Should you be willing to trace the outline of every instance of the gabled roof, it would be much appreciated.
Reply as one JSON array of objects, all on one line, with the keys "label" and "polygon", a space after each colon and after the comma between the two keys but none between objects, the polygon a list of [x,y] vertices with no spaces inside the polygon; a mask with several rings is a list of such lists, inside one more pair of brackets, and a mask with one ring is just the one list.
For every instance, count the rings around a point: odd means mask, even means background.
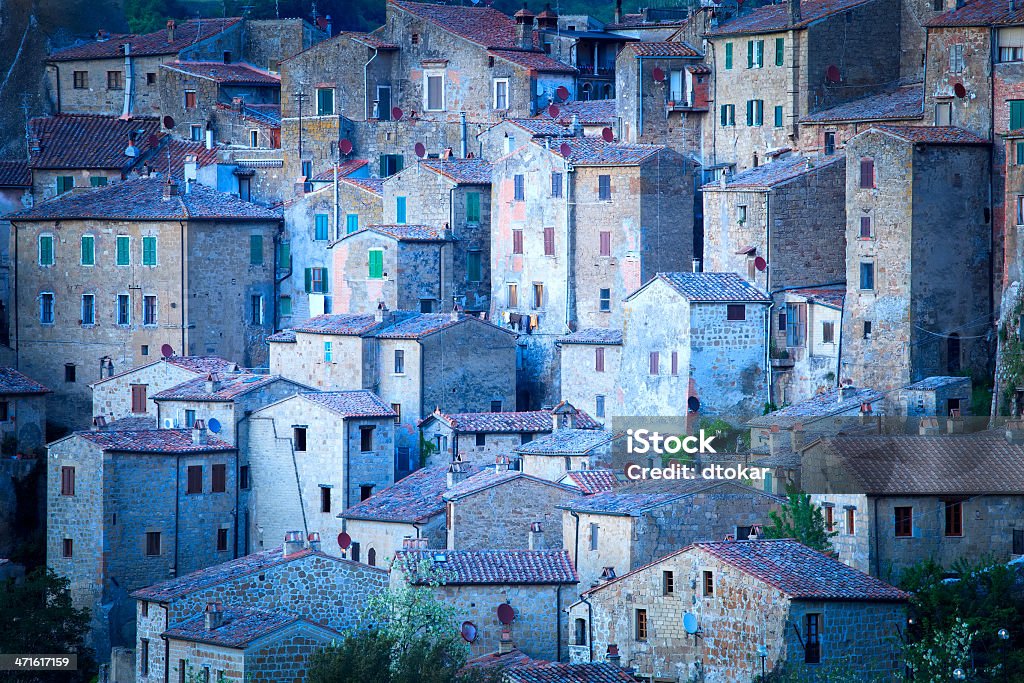
[{"label": "gabled roof", "polygon": [[32,187],[32,176],[28,161],[22,160],[0,160],[0,187]]},{"label": "gabled roof", "polygon": [[235,447],[209,434],[205,444],[197,444],[193,442],[192,429],[167,429],[135,430],[118,430],[76,431],[73,436],[77,436],[92,443],[105,451],[114,452],[162,454],[200,453],[234,451]]},{"label": "gabled roof", "polygon": [[[601,100],[571,100],[558,105],[559,112],[554,121],[565,126],[571,123],[573,115],[577,116],[581,125],[600,125],[611,126],[616,122],[617,114],[617,103],[615,99],[605,99]],[[552,120],[545,109],[532,118],[537,121]],[[553,135],[561,134],[556,131]]]},{"label": "gabled roof", "polygon": [[648,14],[643,13],[625,13],[621,15],[620,21],[609,23],[605,25],[605,30],[621,30],[643,28],[681,27],[687,23],[687,19],[663,19],[659,20],[650,18]]},{"label": "gabled roof", "polygon": [[162,68],[225,85],[280,86],[280,76],[243,62],[234,62],[230,63],[207,61],[173,61],[161,65]]},{"label": "gabled roof", "polygon": [[108,39],[94,41],[60,50],[48,56],[50,61],[63,61],[85,59],[124,58],[123,44],[131,44],[130,55],[135,56],[146,56],[176,54],[194,44],[212,37],[239,23],[242,19],[237,18],[207,18],[184,21],[177,24],[174,31],[174,41],[168,41],[168,31],[164,29],[141,35],[133,34],[112,36]]},{"label": "gabled roof", "polygon": [[326,314],[312,318],[296,326],[293,332],[319,334],[326,334],[348,336],[359,336],[371,330],[379,324],[373,314],[349,314]]},{"label": "gabled roof", "polygon": [[988,145],[989,141],[961,128],[950,126],[913,126],[877,125],[864,132],[879,131],[913,144],[948,145]]},{"label": "gabled roof", "polygon": [[735,273],[721,272],[672,272],[668,273],[658,273],[640,288],[628,296],[626,300],[631,300],[655,281],[663,281],[685,298],[692,302],[703,303],[769,303],[771,300],[764,292]]},{"label": "gabled roof", "polygon": [[816,419],[858,410],[863,403],[873,403],[884,399],[884,394],[870,388],[844,387],[831,389],[762,416],[756,417],[746,423],[751,427],[770,427],[774,425],[785,428]]},{"label": "gabled roof", "polygon": [[[377,195],[379,197],[383,197],[383,185],[384,179],[378,178],[368,178],[345,176],[347,177],[340,177],[338,181],[347,183],[367,192]],[[334,179],[332,174],[330,179]]]},{"label": "gabled roof", "polygon": [[449,489],[442,497],[446,500],[456,501],[460,499],[494,487],[504,485],[514,481],[524,481],[560,489],[568,493],[579,493],[576,489],[553,481],[525,474],[521,471],[509,469],[499,470],[492,466],[483,469],[479,472],[465,479]]},{"label": "gabled roof", "polygon": [[369,48],[377,50],[399,50],[400,46],[396,44],[387,42],[383,40],[371,33],[359,32],[340,32],[340,35],[344,36],[349,39],[362,44]]},{"label": "gabled roof", "polygon": [[619,434],[603,429],[559,429],[549,434],[531,441],[516,448],[515,453],[522,454],[547,456],[588,455],[596,449],[612,442]]},{"label": "gabled roof", "polygon": [[404,0],[388,0],[389,4],[399,8],[430,22],[446,31],[469,41],[488,48],[518,48],[515,30],[515,24],[512,18],[493,8],[484,6],[462,6],[412,2]]},{"label": "gabled roof", "polygon": [[646,41],[627,43],[621,51],[631,53],[639,57],[678,57],[697,58],[701,57],[701,53],[687,43],[679,41]]},{"label": "gabled roof", "polygon": [[239,368],[236,363],[216,356],[170,356],[139,366],[135,367],[114,375],[100,379],[89,386],[95,386],[136,372],[145,368],[151,367],[163,362],[170,364],[197,375],[205,376],[212,372],[224,372],[235,371]]},{"label": "gabled roof", "polygon": [[[539,433],[552,431],[554,421],[551,411],[542,410],[538,411],[506,412],[446,413],[436,411],[419,422],[421,426],[430,420],[436,419],[455,431],[461,433]],[[574,409],[574,421],[578,429],[596,429],[601,426],[583,410]]]},{"label": "gabled roof", "polygon": [[838,310],[842,310],[846,292],[846,288],[845,284],[836,284],[834,285],[826,285],[806,287],[800,287],[786,290],[786,294],[793,294],[803,296],[811,302],[823,305]]},{"label": "gabled roof", "polygon": [[607,469],[590,469],[586,470],[572,470],[566,473],[559,481],[570,486],[577,486],[586,496],[612,490],[620,485],[615,471]]},{"label": "gabled roof", "polygon": [[502,683],[635,683],[636,679],[619,665],[607,662],[583,663],[538,662],[525,665],[513,665],[502,669]]},{"label": "gabled roof", "polygon": [[49,393],[51,390],[15,369],[10,367],[0,367],[0,395],[28,395]]},{"label": "gabled roof", "polygon": [[845,158],[842,154],[828,157],[810,158],[798,156],[774,160],[726,178],[725,187],[719,182],[712,182],[704,185],[702,189],[709,192],[722,191],[767,191],[808,174],[815,173],[822,169],[841,164],[845,166]]},{"label": "gabled roof", "polygon": [[346,391],[304,392],[299,395],[305,399],[322,406],[346,418],[392,418],[397,417],[397,413],[377,395],[367,390],[351,390]]},{"label": "gabled roof", "polygon": [[155,394],[152,398],[156,401],[173,400],[231,402],[241,396],[279,381],[295,383],[278,375],[259,374],[243,371],[235,373],[212,373],[215,389],[211,392],[207,391],[208,376],[201,376]]},{"label": "gabled roof", "polygon": [[501,59],[525,68],[544,73],[553,73],[576,74],[578,70],[574,67],[563,63],[539,51],[528,51],[516,49],[493,49],[489,49],[489,54]]},{"label": "gabled roof", "polygon": [[605,345],[621,345],[623,341],[623,334],[621,329],[594,328],[584,328],[558,338],[556,342],[562,344],[582,344]]},{"label": "gabled roof", "polygon": [[[35,142],[30,143],[30,166],[35,169],[129,169],[154,148],[150,143],[153,136],[158,140],[163,137],[159,121],[155,118],[142,117],[125,120],[112,116],[76,114],[59,114],[54,116],[33,118],[29,122],[29,139],[39,141],[39,151],[33,149]],[[129,144],[130,134],[139,153],[134,157],[125,156],[125,151]]]},{"label": "gabled roof", "polygon": [[172,138],[166,141],[147,163],[153,170],[166,177],[168,166],[168,158],[170,162],[170,174],[180,184],[184,179],[184,168],[187,157],[194,156],[197,164],[197,170],[217,163],[219,153],[222,147],[215,145],[210,149],[200,142]]},{"label": "gabled roof", "polygon": [[250,608],[224,607],[222,613],[223,623],[215,629],[207,630],[204,613],[199,613],[174,625],[162,634],[163,638],[214,645],[234,649],[243,649],[256,640],[296,624],[304,624],[312,628],[323,632],[326,637],[337,637],[341,635],[336,631],[286,612],[273,612]]},{"label": "gabled roof", "polygon": [[267,342],[278,343],[296,343],[296,337],[295,330],[291,329],[285,329],[267,337]]},{"label": "gabled roof", "polygon": [[[444,512],[443,494],[447,491],[447,466],[434,466],[420,469],[338,514],[339,518],[382,522],[414,524]],[[463,463],[462,467],[464,471],[471,473],[475,471],[472,465]]]},{"label": "gabled roof", "polygon": [[750,12],[725,21],[708,32],[707,36],[725,36],[737,34],[752,34],[777,32],[792,29],[803,29],[817,21],[873,1],[874,0],[800,0],[801,20],[795,23],[791,23],[788,2],[782,2],[760,6]]},{"label": "gabled roof", "polygon": [[155,416],[143,415],[130,415],[116,419],[106,424],[106,429],[110,431],[127,431],[154,430],[158,429],[157,419]]},{"label": "gabled roof", "polygon": [[[570,163],[581,166],[603,166],[638,165],[668,148],[656,145],[639,144],[609,143],[600,138],[573,137],[555,138],[550,140],[550,151],[562,157],[560,149],[562,144],[568,144],[570,152],[567,158]],[[543,144],[535,139],[533,144]]]},{"label": "gabled roof", "polygon": [[966,384],[970,386],[970,377],[960,376],[932,376],[903,387],[904,390],[923,391],[934,391],[938,389],[961,384]]},{"label": "gabled roof", "polygon": [[413,313],[376,331],[374,337],[385,339],[418,339],[436,333],[453,326],[466,323],[487,325],[495,330],[510,331],[474,316],[461,313],[454,317],[450,314],[431,314]]},{"label": "gabled roof", "polygon": [[114,220],[203,220],[226,221],[280,221],[278,214],[257,205],[244,201],[233,195],[220,192],[201,184],[192,183],[188,194],[179,186],[177,195],[163,199],[165,179],[150,177],[117,182],[100,188],[65,193],[32,208],[7,216],[12,221],[85,219]]},{"label": "gabled roof", "polygon": [[918,83],[874,94],[812,113],[801,118],[800,123],[829,123],[917,119],[923,117],[924,87],[922,83]]},{"label": "gabled roof", "polygon": [[[566,550],[401,550],[396,553],[393,568],[402,572],[413,585],[430,582],[437,574],[443,575],[445,585],[553,585],[578,583],[578,577]],[[421,576],[421,568],[428,568],[427,576]]]},{"label": "gabled roof", "polygon": [[446,160],[438,159],[426,159],[418,162],[424,167],[441,175],[458,184],[491,184],[492,165],[485,160],[477,158],[467,159],[451,158]]},{"label": "gabled roof", "polygon": [[569,135],[568,127],[568,123],[560,120],[553,120],[545,113],[529,119],[523,118],[510,118],[506,119],[501,123],[509,123],[517,127],[526,131],[535,137],[557,137]]},{"label": "gabled roof", "polygon": [[593,514],[636,517],[646,512],[669,504],[680,503],[692,496],[705,492],[732,493],[749,497],[762,496],[774,502],[784,502],[781,498],[731,480],[712,480],[700,478],[687,480],[650,480],[630,483],[607,491],[564,502],[556,507],[562,509]]},{"label": "gabled roof", "polygon": [[453,241],[451,235],[444,229],[426,225],[418,225],[404,224],[398,225],[393,224],[389,225],[369,225],[361,228],[356,231],[343,235],[338,242],[368,233],[374,233],[402,242],[442,242]]},{"label": "gabled roof", "polygon": [[1024,25],[1024,8],[1018,4],[1013,9],[1010,2],[999,0],[970,0],[961,6],[947,11],[924,23],[927,28],[958,27],[968,27]]},{"label": "gabled roof", "polygon": [[[358,170],[367,166],[369,162],[365,159],[349,159],[337,165],[339,179],[344,178]],[[317,182],[333,182],[334,176],[334,168],[331,167],[314,175],[311,180]],[[360,180],[368,180],[368,178],[360,178]]]}]

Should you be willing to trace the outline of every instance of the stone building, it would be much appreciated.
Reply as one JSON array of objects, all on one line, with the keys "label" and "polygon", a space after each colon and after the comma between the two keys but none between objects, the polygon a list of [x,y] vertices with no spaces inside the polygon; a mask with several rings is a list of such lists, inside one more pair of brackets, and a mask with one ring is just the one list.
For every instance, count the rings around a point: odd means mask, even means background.
[{"label": "stone building", "polygon": [[[154,395],[193,379],[204,378],[211,373],[234,372],[238,370],[237,364],[215,356],[184,356],[170,355],[109,377],[105,377],[91,384],[92,394],[92,416],[103,416],[108,424],[125,417],[146,416],[157,419],[157,406],[153,399]],[[182,424],[186,428],[191,426]]]},{"label": "stone building", "polygon": [[514,454],[517,461],[519,470],[526,474],[552,481],[561,481],[566,474],[575,471],[584,471],[610,464],[613,444],[622,435],[603,429],[584,429],[565,427],[555,430],[550,434],[537,438],[514,449]]},{"label": "stone building", "polygon": [[755,167],[777,151],[795,146],[800,138],[800,119],[805,115],[874,93],[880,83],[896,83],[900,77],[900,25],[901,5],[897,0],[828,0],[824,2],[791,1],[765,5],[719,23],[707,32],[709,61],[715,73],[715,86],[711,104],[713,114],[708,123],[712,159],[705,158],[705,165],[732,167],[739,171]]},{"label": "stone building", "polygon": [[250,368],[267,365],[265,338],[273,331],[275,316],[274,261],[280,221],[275,213],[195,183],[187,191],[157,178],[143,178],[60,197],[11,216],[14,245],[24,257],[16,265],[15,305],[17,312],[16,338],[22,371],[54,389],[52,400],[61,407],[50,419],[63,426],[84,425],[93,402],[87,384],[141,364],[149,355],[168,343],[182,355],[217,355]]},{"label": "stone building", "polygon": [[508,455],[516,448],[560,428],[577,429],[596,429],[600,426],[586,413],[564,401],[550,411],[458,413],[449,414],[436,410],[418,424],[423,441],[433,444],[429,460],[436,464],[443,464],[456,461],[484,466],[494,463],[497,456]]},{"label": "stone building", "polygon": [[456,484],[442,495],[446,505],[447,549],[472,550],[556,549],[562,547],[562,516],[556,506],[570,503],[583,495],[579,489],[509,469],[507,457],[499,456],[498,462]]},{"label": "stone building", "polygon": [[699,411],[704,415],[716,415],[731,420],[760,413],[768,400],[767,377],[766,319],[770,300],[761,290],[736,273],[686,272],[657,273],[624,301],[623,343],[619,385],[623,396],[622,411],[627,415],[680,416]]},{"label": "stone building", "polygon": [[860,422],[863,415],[884,415],[886,395],[878,391],[844,384],[750,420],[745,424],[750,428],[750,447],[752,452],[774,454],[798,451],[805,445],[822,436],[832,436],[851,429]]},{"label": "stone building", "polygon": [[952,434],[940,436],[836,436],[815,441],[801,452],[803,490],[810,492],[815,503],[825,509],[826,519],[838,533],[831,541],[843,562],[885,580],[896,581],[904,570],[929,558],[948,568],[959,560],[989,556],[1000,563],[1024,552],[1024,532],[1020,521],[1024,512],[1024,482],[1021,478],[1024,449],[1020,444],[1020,426],[1011,426],[1005,438],[1002,434]]},{"label": "stone building", "polygon": [[[456,609],[456,620],[469,622],[476,627],[476,636],[469,646],[472,657],[496,651],[501,641],[511,642],[528,656],[550,660],[559,659],[566,645],[564,638],[565,622],[562,606],[567,606],[578,579],[568,553],[563,550],[448,550],[410,549],[397,552],[390,576],[390,587],[397,588],[412,586],[432,592],[434,596]],[[511,623],[502,623],[501,618],[513,617]],[[432,585],[439,575],[441,585]]]},{"label": "stone building", "polygon": [[102,662],[107,658],[111,646],[131,646],[135,640],[135,606],[128,593],[170,576],[181,575],[238,557],[240,548],[234,528],[238,497],[237,452],[233,446],[208,434],[205,428],[123,431],[100,429],[76,433],[50,444],[47,462],[47,567],[69,580],[73,605],[90,610],[92,615],[90,641]]},{"label": "stone building", "polygon": [[844,149],[848,140],[876,124],[893,125],[924,125],[924,86],[920,82],[870,94],[861,98],[816,111],[799,118],[800,132],[799,149],[806,155],[820,154],[828,156]]},{"label": "stone building", "polygon": [[[558,118],[552,118],[550,108],[530,118],[507,118],[481,131],[476,137],[477,142],[475,152],[480,158],[495,161],[514,152],[530,140],[538,140],[540,144],[550,146],[551,139],[561,137],[582,137],[587,131],[580,116],[562,117],[560,105]],[[605,126],[614,125],[613,121],[599,127],[596,131],[591,131],[592,137],[598,137]],[[614,119],[614,111],[609,115]]]},{"label": "stone building", "polygon": [[[395,483],[394,424],[398,415],[376,395],[366,390],[299,393],[256,410],[249,417],[246,453],[251,487],[246,515],[251,550],[260,550],[292,528],[302,527],[305,533],[319,533],[324,549],[332,555],[344,556],[346,549],[339,546],[338,535],[343,529],[337,514]],[[347,557],[358,561],[354,550]]]},{"label": "stone building", "polygon": [[612,490],[621,484],[615,470],[599,468],[585,470],[575,470],[567,472],[558,482],[565,485],[577,488],[586,495],[591,495],[602,492]]},{"label": "stone building", "polygon": [[29,453],[46,444],[46,425],[47,419],[46,396],[51,390],[11,367],[0,367],[0,442],[14,441],[14,449],[9,449],[5,444],[4,455],[12,455],[16,452]]},{"label": "stone building", "polygon": [[568,550],[579,573],[581,586],[584,590],[648,564],[689,544],[701,541],[718,541],[728,537],[746,540],[754,528],[768,522],[770,512],[777,509],[784,499],[732,481],[698,480],[632,482],[613,489],[576,499],[560,506],[563,512],[562,524],[563,546]]},{"label": "stone building", "polygon": [[613,102],[616,95],[616,57],[625,46],[637,39],[608,31],[598,19],[584,15],[559,16],[549,5],[536,15],[537,41],[545,53],[558,61],[575,67],[578,71],[576,82],[578,102]]},{"label": "stone building", "polygon": [[771,399],[774,406],[798,402],[835,387],[839,381],[840,350],[842,346],[842,316],[846,287],[845,283],[830,285],[791,288],[777,293],[777,309],[770,314],[769,354],[772,370]]},{"label": "stone building", "polygon": [[989,373],[989,345],[984,336],[992,309],[990,268],[992,231],[988,185],[990,153],[987,141],[960,128],[875,126],[847,142],[847,293],[844,301],[841,379],[883,390],[894,389],[929,376],[956,374],[965,371],[982,374]]},{"label": "stone building", "polygon": [[[805,678],[825,664],[845,669],[855,664],[858,673],[890,679],[902,671],[898,631],[905,623],[910,595],[789,539],[695,543],[588,591],[568,609],[574,633],[569,661],[628,661],[642,680],[691,680],[695,675],[710,683],[726,683],[757,678],[763,671],[774,672],[784,669]],[[699,631],[695,638],[684,629],[684,619],[692,619]]]},{"label": "stone building", "polygon": [[616,144],[588,138],[533,138],[493,164],[491,240],[491,318],[524,333],[524,358],[520,373],[520,408],[555,404],[557,395],[556,339],[576,326],[614,328],[621,324],[623,312],[619,302],[656,273],[689,263],[692,253],[692,167],[681,155],[662,146]]},{"label": "stone building", "polygon": [[585,408],[602,426],[621,411],[622,397],[619,387],[619,374],[622,350],[622,329],[594,328],[583,328],[557,339],[558,353],[560,395],[563,401]]},{"label": "stone building", "polygon": [[0,345],[7,347],[10,342],[10,314],[12,285],[10,249],[11,226],[7,216],[30,207],[34,201],[32,173],[29,163],[23,160],[0,160]]},{"label": "stone building", "polygon": [[957,376],[953,377],[938,376],[927,378],[904,387],[898,392],[898,401],[900,408],[900,414],[908,417],[917,416],[965,417],[971,416],[972,382],[970,377]]},{"label": "stone building", "polygon": [[276,614],[288,614],[338,632],[361,625],[361,608],[369,597],[384,589],[389,581],[387,571],[325,554],[317,548],[315,539],[304,546],[298,534],[291,534],[283,546],[231,560],[196,572],[162,581],[134,591],[131,596],[136,602],[136,671],[138,683],[163,683],[169,680],[181,680],[181,659],[168,659],[162,636],[173,625],[204,614],[210,602],[262,610]]}]

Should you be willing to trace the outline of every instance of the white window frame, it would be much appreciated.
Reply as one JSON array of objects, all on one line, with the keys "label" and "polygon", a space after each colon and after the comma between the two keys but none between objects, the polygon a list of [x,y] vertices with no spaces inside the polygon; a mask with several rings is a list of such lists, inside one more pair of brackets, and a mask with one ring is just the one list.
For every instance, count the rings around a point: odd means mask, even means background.
[{"label": "white window frame", "polygon": [[[261,293],[250,294],[250,316],[252,325],[263,325],[265,321],[265,297]],[[255,317],[251,315],[254,311],[253,306],[257,299],[259,304],[258,319],[251,319]]]},{"label": "white window frame", "polygon": [[[119,293],[117,296],[115,308],[115,317],[116,325],[123,327],[128,327],[131,325],[132,311],[132,305],[130,293]],[[128,301],[126,321],[122,323],[120,316],[120,303],[121,297],[125,297]]]},{"label": "white window frame", "polygon": [[[157,327],[159,323],[159,303],[157,295],[143,295],[143,312],[142,314],[143,318],[142,322],[144,327]],[[153,322],[146,322],[146,300],[152,298],[154,306],[153,309]]]},{"label": "white window frame", "polygon": [[[189,128],[189,140],[195,142],[199,142],[203,141],[203,126],[196,124],[192,124]],[[199,137],[195,137],[197,129],[199,132]]]},{"label": "white window frame", "polygon": [[[84,327],[93,327],[96,323],[96,317],[95,294],[91,293],[83,293],[81,303],[81,311],[80,315],[81,319],[81,325]],[[91,299],[91,321],[87,322],[85,321],[86,301],[87,298]]]},{"label": "white window frame", "polygon": [[259,148],[259,129],[249,129],[249,144],[250,148]]},{"label": "white window frame", "polygon": [[[446,111],[446,69],[425,69],[423,73],[423,103],[424,111],[431,112],[441,112]],[[441,81],[441,104],[440,108],[431,108],[429,104],[430,96],[430,78],[440,77]]]},{"label": "white window frame", "polygon": [[[39,302],[39,320],[41,325],[54,325],[56,318],[56,306],[55,295],[53,292],[45,291],[40,293]],[[50,320],[48,321],[44,320],[44,301],[46,296],[50,296]]]},{"label": "white window frame", "polygon": [[[510,79],[506,77],[504,78],[497,78],[493,79],[492,88],[492,109],[499,111],[508,111],[510,108]],[[499,98],[498,93],[499,85],[504,85],[504,106],[499,106]]]}]

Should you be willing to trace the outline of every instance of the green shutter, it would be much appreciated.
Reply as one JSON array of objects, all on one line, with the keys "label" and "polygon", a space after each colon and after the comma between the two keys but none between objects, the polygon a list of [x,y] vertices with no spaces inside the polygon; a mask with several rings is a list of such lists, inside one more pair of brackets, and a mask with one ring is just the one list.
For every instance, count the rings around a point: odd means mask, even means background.
[{"label": "green shutter", "polygon": [[722,127],[728,126],[727,113],[727,105],[722,105],[721,108],[720,119],[720,123]]},{"label": "green shutter", "polygon": [[472,223],[478,223],[480,220],[480,193],[476,192],[469,192],[466,196],[466,221]]},{"label": "green shutter", "polygon": [[404,155],[395,155],[396,161],[396,173],[401,172],[404,167]]},{"label": "green shutter", "polygon": [[733,43],[727,42],[725,45],[725,69],[729,70],[733,68]]},{"label": "green shutter", "polygon": [[143,238],[143,265],[150,266],[155,266],[157,262],[157,237],[147,236]]},{"label": "green shutter", "polygon": [[753,126],[754,116],[753,118],[754,105],[754,101],[749,99],[746,103],[746,126]]},{"label": "green shutter", "polygon": [[263,253],[263,235],[250,235],[250,265],[262,265],[264,260]]},{"label": "green shutter", "polygon": [[1017,142],[1015,146],[1016,150],[1016,161],[1017,165],[1024,165],[1024,142]]},{"label": "green shutter", "polygon": [[95,262],[95,236],[87,235],[82,237],[81,248],[81,265],[92,266]]},{"label": "green shutter", "polygon": [[778,67],[784,65],[784,38],[775,38],[775,63]]},{"label": "green shutter", "polygon": [[469,252],[467,255],[467,280],[470,282],[478,282],[482,281],[482,267],[481,252]]},{"label": "green shutter", "polygon": [[130,238],[127,236],[118,236],[116,239],[116,264],[120,266],[130,265]]},{"label": "green shutter", "polygon": [[102,187],[108,185],[108,180],[106,176],[91,176],[90,179],[90,183],[92,187]]},{"label": "green shutter", "polygon": [[329,239],[329,218],[327,214],[315,214],[315,232],[314,239],[318,241],[324,241]]},{"label": "green shutter", "polygon": [[54,261],[53,254],[53,236],[41,236],[39,243],[39,261],[40,265],[53,265]]},{"label": "green shutter", "polygon": [[399,224],[406,224],[407,220],[406,205],[406,196],[400,196],[396,198],[396,222]]},{"label": "green shutter", "polygon": [[327,294],[330,292],[329,279],[329,268],[321,268],[322,282],[322,293]]},{"label": "green shutter", "polygon": [[388,155],[381,154],[379,162],[379,177],[384,178],[388,177],[387,168],[387,163]]},{"label": "green shutter", "polygon": [[278,244],[278,268],[285,269],[289,268],[291,260],[290,255],[290,242],[284,241]]},{"label": "green shutter", "polygon": [[754,60],[754,41],[748,41],[747,44],[748,49],[747,52],[747,68],[753,68]]},{"label": "green shutter", "polygon": [[374,279],[381,279],[383,276],[383,252],[380,250],[371,250],[369,253],[369,278]]},{"label": "green shutter", "polygon": [[305,268],[305,293],[312,293],[312,268]]},{"label": "green shutter", "polygon": [[292,301],[290,296],[281,296],[279,303],[279,312],[281,316],[290,316],[292,313]]},{"label": "green shutter", "polygon": [[1010,130],[1016,130],[1024,127],[1024,100],[1009,100],[1010,110]]},{"label": "green shutter", "polygon": [[783,127],[783,106],[776,106],[774,109],[774,123],[775,127]]},{"label": "green shutter", "polygon": [[358,221],[359,217],[358,214],[346,214],[346,231],[348,235],[354,232],[358,231]]}]

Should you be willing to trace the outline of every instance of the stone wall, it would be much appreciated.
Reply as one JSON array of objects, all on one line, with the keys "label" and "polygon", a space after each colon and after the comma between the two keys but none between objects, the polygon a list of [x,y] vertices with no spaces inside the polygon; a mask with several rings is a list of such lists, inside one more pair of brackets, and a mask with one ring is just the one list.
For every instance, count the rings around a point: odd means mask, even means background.
[{"label": "stone wall", "polygon": [[32,454],[37,449],[46,445],[47,400],[45,395],[12,395],[4,396],[0,395],[0,402],[6,404],[7,408],[6,413],[7,419],[0,422],[0,440],[9,437],[17,438],[17,453]]},{"label": "stone wall", "polygon": [[[559,347],[560,387],[560,398],[585,411],[599,423],[607,424],[609,419],[621,413],[624,395],[618,380],[621,361],[622,345],[603,345],[561,343]],[[604,372],[597,372],[595,353],[598,348],[604,349]],[[604,408],[603,415],[598,409],[597,396],[604,397]]]},{"label": "stone wall", "polygon": [[[120,73],[123,83],[127,86],[124,70],[124,57],[120,58],[81,60],[51,63],[46,70],[46,77],[50,85],[48,89],[58,101],[51,102],[54,113],[79,114],[101,114],[119,116],[123,112],[125,89],[107,89],[107,74],[112,71]],[[157,55],[132,58],[134,76],[133,101],[132,110],[136,116],[152,116],[160,113],[160,94],[159,83],[164,71],[159,64],[174,60],[176,55]],[[88,73],[85,88],[75,88],[74,75],[75,71],[84,71]],[[155,74],[155,81],[151,86],[147,80],[147,74]]]},{"label": "stone wall", "polygon": [[445,515],[442,511],[417,524],[353,519],[342,520],[342,529],[350,535],[353,542],[360,544],[360,561],[369,564],[372,551],[376,566],[387,568],[397,551],[402,550],[404,538],[428,538],[428,547],[442,549],[446,547]]},{"label": "stone wall", "polygon": [[255,683],[275,683],[279,681],[301,679],[306,675],[310,658],[317,652],[337,640],[337,636],[329,632],[303,625],[289,630],[281,637],[275,637],[267,643],[263,639],[249,648],[245,657],[247,675],[245,680]]},{"label": "stone wall", "polygon": [[197,377],[195,373],[168,362],[157,361],[146,364],[133,370],[95,383],[92,388],[92,416],[104,415],[108,422],[137,414],[132,413],[132,386],[141,385],[146,386],[146,415],[157,418],[157,406],[151,398],[157,393]]}]

